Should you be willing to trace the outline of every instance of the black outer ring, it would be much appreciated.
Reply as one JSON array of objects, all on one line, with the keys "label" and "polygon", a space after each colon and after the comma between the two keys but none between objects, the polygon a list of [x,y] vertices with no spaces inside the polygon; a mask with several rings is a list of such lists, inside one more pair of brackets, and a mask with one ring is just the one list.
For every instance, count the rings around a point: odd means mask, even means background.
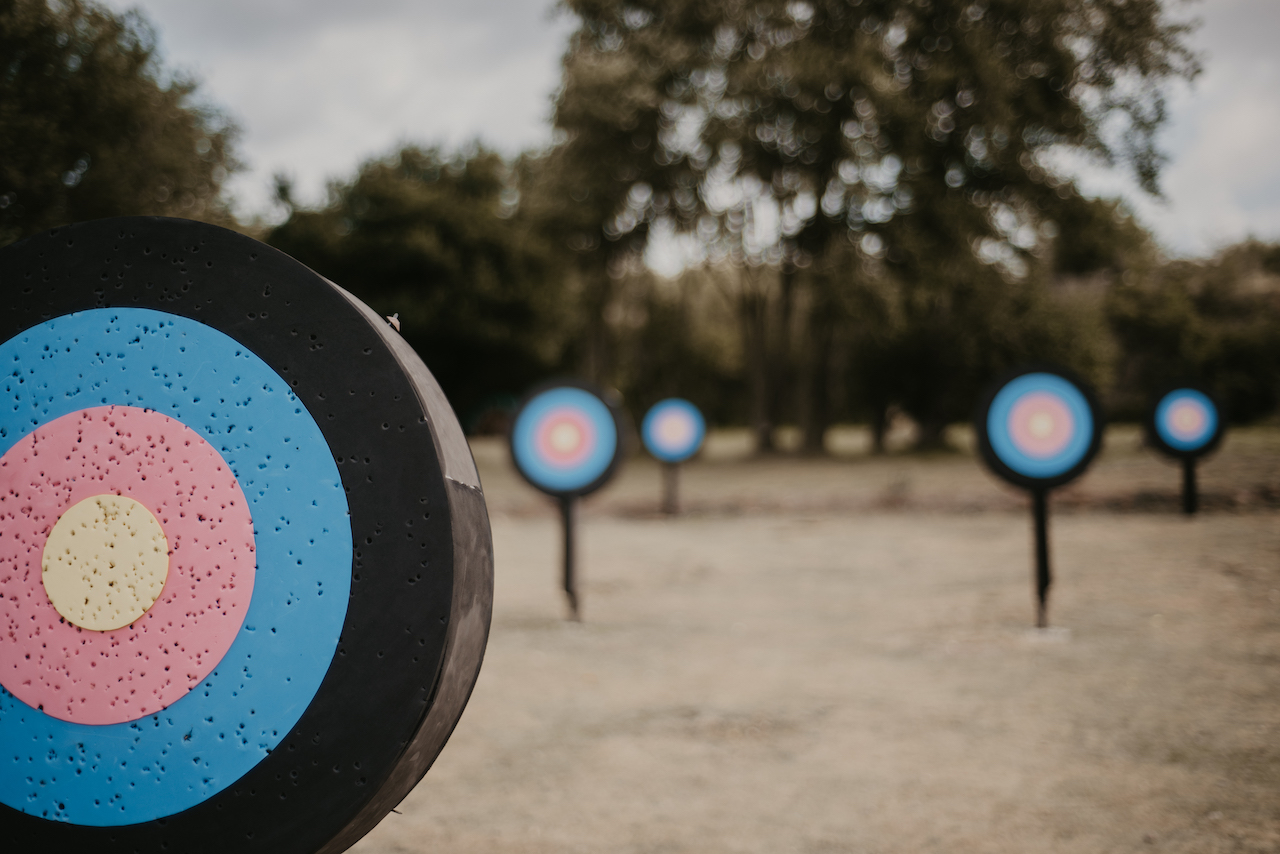
[{"label": "black outer ring", "polygon": [[[1208,455],[1215,451],[1220,444],[1226,432],[1226,426],[1222,408],[1216,396],[1204,386],[1193,383],[1174,383],[1166,386],[1151,400],[1144,423],[1146,441],[1152,447],[1164,455],[1179,460],[1195,460]],[[1207,443],[1198,448],[1189,451],[1175,448],[1167,443],[1160,435],[1156,427],[1156,410],[1161,400],[1169,393],[1180,389],[1194,390],[1206,396],[1215,408],[1217,415],[1217,423],[1215,431]]]},{"label": "black outer ring", "polygon": [[233,231],[188,221],[159,218],[118,218],[68,226],[0,250],[1,341],[52,317],[95,307],[146,307],[180,315],[220,330],[254,352],[285,380],[314,417],[337,461],[350,508],[353,542],[351,593],[338,649],[316,695],[292,731],[253,770],[203,803],[170,817],[127,826],[93,827],[44,820],[0,805],[0,837],[5,851],[93,851],[105,854],[226,854],[336,854],[349,848],[405,796],[432,764],[461,714],[479,671],[489,627],[492,597],[492,549],[487,513],[473,460],[454,414],[427,369],[400,336],[361,302],[284,254]]},{"label": "black outer ring", "polygon": [[[603,487],[617,472],[629,449],[630,437],[625,416],[616,400],[616,395],[610,395],[591,383],[579,379],[562,377],[540,383],[529,390],[521,400],[513,417],[507,439],[512,463],[521,477],[535,489],[557,498],[575,498],[587,495]],[[606,406],[613,418],[617,435],[617,440],[614,454],[608,465],[598,478],[583,487],[572,490],[552,490],[536,482],[521,466],[514,448],[515,425],[520,415],[532,400],[540,394],[559,387],[571,387],[581,389],[595,396]]]},{"label": "black outer ring", "polygon": [[[1065,484],[1076,478],[1086,470],[1100,449],[1105,426],[1104,418],[1096,397],[1090,386],[1071,370],[1051,364],[1031,364],[1012,369],[1001,375],[986,388],[974,415],[974,428],[980,455],[989,468],[1001,478],[1019,487],[1032,491],[1046,491]],[[995,397],[1003,387],[1015,379],[1028,373],[1047,373],[1056,375],[1073,384],[1082,394],[1089,408],[1094,424],[1093,434],[1088,448],[1078,463],[1069,470],[1050,478],[1036,478],[1017,472],[1000,460],[992,447],[987,430],[988,413]]]}]

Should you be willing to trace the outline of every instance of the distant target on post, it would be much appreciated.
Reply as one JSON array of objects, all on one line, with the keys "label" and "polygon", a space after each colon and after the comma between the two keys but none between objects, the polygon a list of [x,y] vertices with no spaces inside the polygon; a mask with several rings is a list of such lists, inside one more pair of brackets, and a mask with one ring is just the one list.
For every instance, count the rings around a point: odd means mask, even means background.
[{"label": "distant target on post", "polygon": [[516,414],[510,436],[510,450],[516,470],[535,488],[559,500],[564,536],[564,563],[563,584],[572,620],[580,617],[575,571],[576,507],[577,499],[602,487],[615,473],[622,457],[621,414],[602,393],[589,384],[573,380],[562,380],[538,386],[528,395]]},{"label": "distant target on post", "polygon": [[1179,461],[1183,470],[1182,493],[1182,509],[1185,514],[1195,514],[1199,506],[1199,494],[1196,469],[1199,459],[1214,451],[1223,438],[1225,426],[1218,407],[1208,390],[1185,383],[1157,395],[1148,415],[1146,430],[1149,444],[1165,455]]},{"label": "distant target on post", "polygon": [[642,423],[641,433],[646,449],[659,461],[672,464],[683,462],[696,454],[701,447],[706,433],[705,420],[696,406],[686,400],[678,398],[668,398],[654,405],[647,413]]},{"label": "distant target on post", "polygon": [[1047,627],[1047,596],[1051,581],[1048,547],[1048,492],[1082,474],[1099,450],[1103,420],[1093,397],[1085,385],[1063,369],[1045,367],[1017,370],[992,385],[974,417],[980,454],[993,472],[1011,483],[1031,492],[1036,556],[1037,626]]}]

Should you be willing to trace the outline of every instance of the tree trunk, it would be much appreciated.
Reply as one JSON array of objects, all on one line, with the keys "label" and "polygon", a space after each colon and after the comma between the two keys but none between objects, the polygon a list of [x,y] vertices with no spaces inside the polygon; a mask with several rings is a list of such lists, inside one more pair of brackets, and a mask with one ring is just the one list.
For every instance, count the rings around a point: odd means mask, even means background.
[{"label": "tree trunk", "polygon": [[605,316],[612,294],[612,282],[604,265],[594,266],[583,271],[588,290],[587,305],[588,309],[585,348],[582,354],[583,374],[590,381],[604,388],[612,384],[612,336]]},{"label": "tree trunk", "polygon": [[872,453],[876,455],[882,455],[886,453],[886,438],[890,421],[888,404],[878,404],[873,407],[870,422],[870,426],[872,437]]},{"label": "tree trunk", "polygon": [[772,373],[767,348],[768,301],[765,295],[748,290],[741,296],[739,306],[743,340],[744,358],[747,367],[750,393],[750,421],[755,440],[756,453],[771,453],[775,450],[771,412]]},{"label": "tree trunk", "polygon": [[925,419],[917,420],[918,432],[915,446],[917,450],[938,450],[946,447],[945,431],[947,426],[945,419],[932,417]]},{"label": "tree trunk", "polygon": [[820,455],[825,453],[825,435],[829,422],[830,407],[831,357],[834,323],[832,312],[825,299],[820,296],[814,302],[808,317],[808,337],[800,385],[800,406],[799,419],[802,435],[802,452],[807,455]]},{"label": "tree trunk", "polygon": [[[779,274],[779,289],[775,321],[776,327],[773,337],[774,346],[770,350],[768,369],[770,373],[769,419],[772,426],[790,421],[786,416],[798,403],[794,391],[792,355],[792,324],[795,301],[796,267],[791,261],[783,260]],[[768,303],[766,299],[765,305],[764,330],[769,328]]]}]

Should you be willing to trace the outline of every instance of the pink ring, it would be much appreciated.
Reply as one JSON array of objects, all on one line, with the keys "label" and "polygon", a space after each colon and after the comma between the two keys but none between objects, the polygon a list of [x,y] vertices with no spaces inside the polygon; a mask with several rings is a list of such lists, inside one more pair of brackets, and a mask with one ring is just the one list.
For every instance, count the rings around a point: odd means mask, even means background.
[{"label": "pink ring", "polygon": [[[1029,392],[1018,399],[1011,409],[1009,417],[1009,433],[1014,445],[1023,453],[1034,458],[1048,458],[1062,451],[1068,444],[1075,429],[1075,421],[1068,407],[1058,396],[1044,392]],[[1033,422],[1037,419],[1046,419],[1045,423],[1049,425],[1048,431],[1039,435]]]},{"label": "pink ring", "polygon": [[1184,442],[1198,439],[1204,432],[1208,419],[1208,415],[1203,404],[1193,400],[1182,399],[1177,401],[1170,406],[1165,419],[1169,430],[1176,438]]},{"label": "pink ring", "polygon": [[[595,445],[595,438],[593,426],[588,418],[576,409],[569,407],[561,407],[547,412],[535,432],[535,446],[550,465],[568,468],[579,464],[588,457]],[[578,431],[581,441],[575,448],[562,451],[554,446],[551,436],[552,431],[563,425],[571,426]]]},{"label": "pink ring", "polygon": [[[237,636],[252,597],[255,568],[253,525],[249,507],[236,479],[219,453],[192,429],[155,411],[108,405],[77,411],[45,424],[15,444],[0,460],[0,628],[5,635],[0,647],[0,683],[21,701],[59,719],[88,724],[117,724],[158,712],[184,696],[213,670]],[[41,560],[46,538],[62,513],[81,500],[102,494],[125,495],[143,504],[161,524],[171,549],[168,576],[160,596],[146,613],[129,626],[104,632],[81,629],[63,620],[49,600],[42,583]]]}]

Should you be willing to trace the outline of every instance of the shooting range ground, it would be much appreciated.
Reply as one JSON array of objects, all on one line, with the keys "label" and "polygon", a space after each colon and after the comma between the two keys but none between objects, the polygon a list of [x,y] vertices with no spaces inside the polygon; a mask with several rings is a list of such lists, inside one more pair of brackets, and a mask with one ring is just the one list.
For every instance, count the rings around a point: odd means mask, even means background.
[{"label": "shooting range ground", "polygon": [[[557,584],[560,534],[554,504],[517,479],[500,439],[473,442],[492,516],[496,563],[494,623],[486,660],[466,714],[426,780],[354,850],[360,854],[767,854],[1113,852],[1274,852],[1280,849],[1280,428],[1239,429],[1201,467],[1201,514],[1181,515],[1177,466],[1141,448],[1137,428],[1110,428],[1104,450],[1086,476],[1053,494],[1054,628],[1043,634],[1027,628],[1031,539],[1026,495],[993,479],[968,452],[871,458],[861,430],[836,431],[834,459],[746,459],[746,434],[714,433],[703,455],[682,471],[683,517],[665,519],[656,504],[661,466],[637,456],[613,484],[582,503],[581,559],[585,623],[565,623]],[[972,440],[961,430],[952,440],[966,449]]]}]

